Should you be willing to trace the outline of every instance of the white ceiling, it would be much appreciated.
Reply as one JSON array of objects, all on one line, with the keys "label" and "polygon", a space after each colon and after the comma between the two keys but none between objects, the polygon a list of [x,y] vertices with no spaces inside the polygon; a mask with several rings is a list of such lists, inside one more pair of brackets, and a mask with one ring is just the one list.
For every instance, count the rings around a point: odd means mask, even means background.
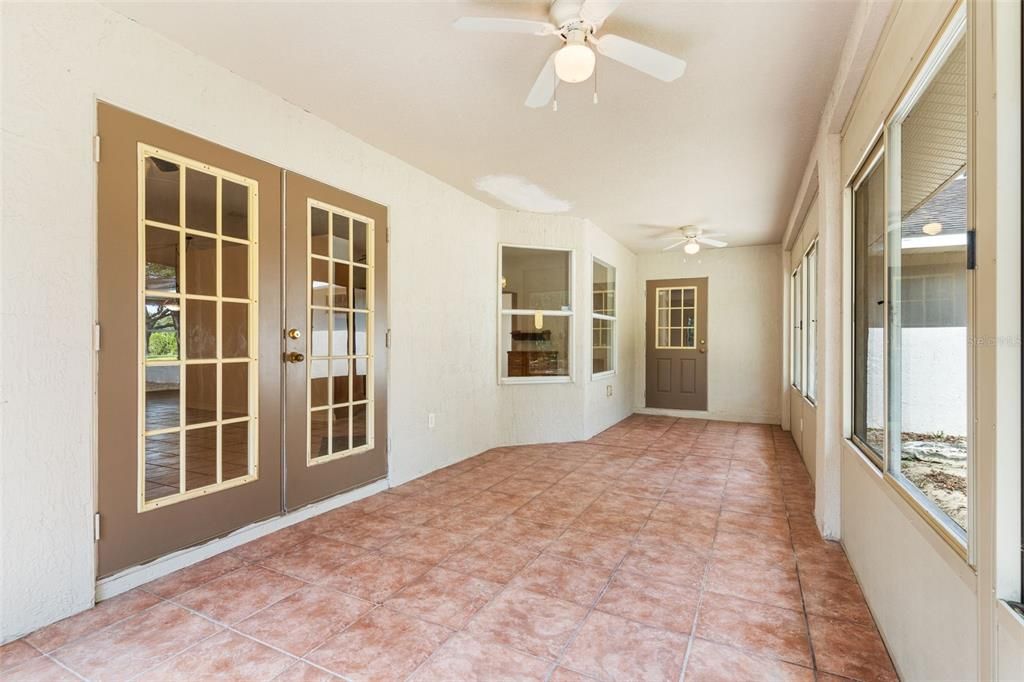
[{"label": "white ceiling", "polygon": [[520,195],[539,196],[555,207],[570,204],[569,214],[591,219],[637,252],[656,250],[667,243],[653,237],[674,226],[697,222],[726,235],[731,245],[775,243],[781,239],[855,7],[853,0],[626,2],[601,30],[637,40],[688,60],[683,78],[668,85],[601,57],[598,63],[600,104],[591,104],[593,81],[559,87],[559,110],[526,108],[522,103],[548,54],[558,46],[558,38],[457,32],[450,23],[461,15],[546,19],[547,3],[528,2],[162,3],[109,3],[113,8],[376,146],[497,207],[507,206],[475,186],[485,176],[518,176],[538,186],[541,192],[517,190]]}]

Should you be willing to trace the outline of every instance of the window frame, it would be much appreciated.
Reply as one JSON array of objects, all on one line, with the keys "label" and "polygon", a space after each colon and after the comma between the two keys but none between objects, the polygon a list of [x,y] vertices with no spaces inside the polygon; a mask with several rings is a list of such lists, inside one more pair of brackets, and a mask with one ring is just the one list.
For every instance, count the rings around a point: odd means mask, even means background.
[{"label": "window frame", "polygon": [[[804,288],[803,295],[803,317],[804,327],[802,335],[803,343],[803,375],[804,385],[802,393],[811,405],[816,405],[817,365],[817,321],[816,317],[818,289],[817,284],[818,256],[818,238],[815,237],[805,251],[802,260],[804,272],[803,281]],[[810,294],[813,290],[813,302]]]},{"label": "window frame", "polygon": [[[803,373],[804,353],[803,345],[805,337],[803,323],[804,308],[803,295],[803,263],[802,258],[790,275],[790,309],[791,321],[790,360],[790,381],[791,387],[803,394],[804,372]],[[799,312],[799,321],[796,317]]]},{"label": "window frame", "polygon": [[[498,385],[575,383],[575,314],[576,310],[575,281],[575,249],[563,247],[500,242],[497,251],[497,263],[498,275],[496,283],[497,318],[496,373]],[[564,317],[568,318],[567,361],[567,375],[554,376],[502,377],[502,356],[503,322],[506,316],[535,316],[538,312],[546,316]],[[568,254],[569,259],[568,276],[568,311],[562,310],[514,309],[505,310],[502,305],[503,279],[503,256],[505,248],[552,251]]]},{"label": "window frame", "polygon": [[[618,282],[616,268],[600,258],[592,257],[591,262],[591,332],[590,355],[591,381],[598,380],[613,376],[617,373],[618,333],[617,317],[618,305]],[[594,320],[600,320],[611,323],[610,336],[610,346],[609,351],[610,369],[598,373],[593,372],[593,357],[594,346],[593,337],[595,329]],[[613,303],[611,315],[595,312],[593,300],[596,293],[593,272],[597,263],[610,272],[612,280],[611,294]]]},{"label": "window frame", "polygon": [[856,335],[856,305],[855,256],[856,250],[855,219],[856,193],[873,172],[880,169],[883,175],[883,217],[886,209],[885,179],[887,156],[884,136],[880,128],[878,135],[870,141],[867,154],[848,185],[847,193],[849,200],[846,214],[849,251],[847,261],[849,276],[849,294],[847,300],[849,315],[847,323],[848,345],[849,349],[846,370],[849,380],[849,391],[846,397],[847,406],[846,415],[848,422],[845,434],[847,440],[863,455],[881,471],[886,471],[888,464],[888,355],[887,351],[888,321],[887,279],[885,268],[887,261],[887,242],[883,234],[882,242],[883,252],[883,359],[882,379],[883,439],[882,452],[878,452],[859,438],[855,430],[855,389],[854,362]]},{"label": "window frame", "polygon": [[[888,150],[884,169],[886,233],[884,242],[885,286],[885,448],[884,467],[885,477],[909,504],[968,564],[972,565],[974,529],[976,518],[974,471],[975,439],[973,424],[973,404],[971,388],[974,384],[973,358],[968,347],[967,360],[967,492],[968,528],[962,529],[901,472],[900,458],[892,456],[892,444],[897,435],[889,428],[892,385],[890,380],[891,374],[890,319],[891,313],[889,227],[891,208],[894,202],[893,192],[894,174],[900,170],[899,155],[900,133],[893,128],[906,119],[937,74],[945,64],[961,39],[967,40],[967,22],[966,3],[960,3],[942,29],[885,121],[882,129],[884,149]],[[968,124],[966,171],[969,197],[974,176],[970,173],[973,142]],[[966,330],[969,339],[973,326],[973,308],[970,303],[970,293],[973,289],[971,272],[968,271],[967,321]],[[969,67],[965,84],[969,96],[973,84]],[[972,228],[968,207],[968,230]]]}]

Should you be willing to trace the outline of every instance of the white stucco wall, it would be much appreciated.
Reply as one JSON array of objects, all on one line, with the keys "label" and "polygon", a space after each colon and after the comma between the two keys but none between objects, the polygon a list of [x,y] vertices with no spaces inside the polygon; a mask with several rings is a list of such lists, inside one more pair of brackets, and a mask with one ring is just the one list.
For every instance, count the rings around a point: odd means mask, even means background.
[{"label": "white stucco wall", "polygon": [[[520,243],[558,227],[586,243],[587,230],[566,218],[551,218],[540,231],[500,217],[500,213],[100,5],[90,4],[2,4],[3,81],[2,102],[2,216],[0,249],[3,289],[0,293],[0,584],[0,642],[90,606],[94,595],[94,355],[91,349],[95,306],[95,166],[92,157],[97,98],[390,206],[390,294],[393,343],[390,359],[390,480],[397,484],[504,442],[581,437],[586,422],[584,388],[571,401],[541,386],[527,399],[501,389],[495,378],[498,232]],[[629,412],[620,402],[595,418],[603,423]],[[524,427],[535,416],[545,418],[540,428]],[[428,430],[427,413],[437,414],[436,428]],[[617,253],[628,270],[632,253]],[[618,394],[632,393],[627,382]],[[543,391],[546,403],[532,399]]]},{"label": "white stucco wall", "polygon": [[644,407],[645,357],[643,298],[647,281],[657,279],[708,277],[708,410],[693,415],[713,419],[779,424],[781,411],[778,379],[782,370],[782,287],[778,274],[781,270],[781,247],[777,245],[717,249],[703,248],[697,256],[688,256],[681,249],[663,253],[640,254],[637,264],[638,291],[640,298],[636,323],[637,335],[635,361],[637,374],[635,404]]}]

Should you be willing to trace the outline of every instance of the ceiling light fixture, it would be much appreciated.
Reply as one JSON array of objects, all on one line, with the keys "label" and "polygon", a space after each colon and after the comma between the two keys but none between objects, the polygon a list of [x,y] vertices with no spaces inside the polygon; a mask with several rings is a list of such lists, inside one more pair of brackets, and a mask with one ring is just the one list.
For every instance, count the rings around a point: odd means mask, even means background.
[{"label": "ceiling light fixture", "polygon": [[700,244],[695,241],[689,241],[684,247],[684,252],[691,255],[697,254],[700,250]]},{"label": "ceiling light fixture", "polygon": [[586,44],[584,31],[577,29],[569,32],[566,45],[557,51],[555,58],[555,70],[559,79],[568,83],[578,83],[587,80],[593,73],[596,61],[596,57],[592,49]]},{"label": "ceiling light fixture", "polygon": [[943,227],[941,223],[937,222],[931,222],[926,224],[922,227],[922,231],[927,235],[934,236],[938,234],[942,231]]}]

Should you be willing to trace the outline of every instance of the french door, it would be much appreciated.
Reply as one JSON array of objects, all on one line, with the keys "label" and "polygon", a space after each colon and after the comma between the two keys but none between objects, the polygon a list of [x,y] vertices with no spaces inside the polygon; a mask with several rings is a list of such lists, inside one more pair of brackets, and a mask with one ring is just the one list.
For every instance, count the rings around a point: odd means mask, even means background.
[{"label": "french door", "polygon": [[707,410],[708,377],[707,344],[708,316],[707,293],[707,278],[649,280],[646,284],[646,407],[702,411]]},{"label": "french door", "polygon": [[[269,164],[103,103],[98,105],[98,129],[101,146],[98,180],[98,575],[103,577],[386,475],[386,395],[383,310],[386,299],[386,211],[383,207],[297,176]],[[282,267],[285,226],[287,219],[288,263]]]},{"label": "french door", "polygon": [[386,400],[387,208],[289,171],[285,173],[286,297],[286,505],[289,510],[384,477],[387,471]]}]

